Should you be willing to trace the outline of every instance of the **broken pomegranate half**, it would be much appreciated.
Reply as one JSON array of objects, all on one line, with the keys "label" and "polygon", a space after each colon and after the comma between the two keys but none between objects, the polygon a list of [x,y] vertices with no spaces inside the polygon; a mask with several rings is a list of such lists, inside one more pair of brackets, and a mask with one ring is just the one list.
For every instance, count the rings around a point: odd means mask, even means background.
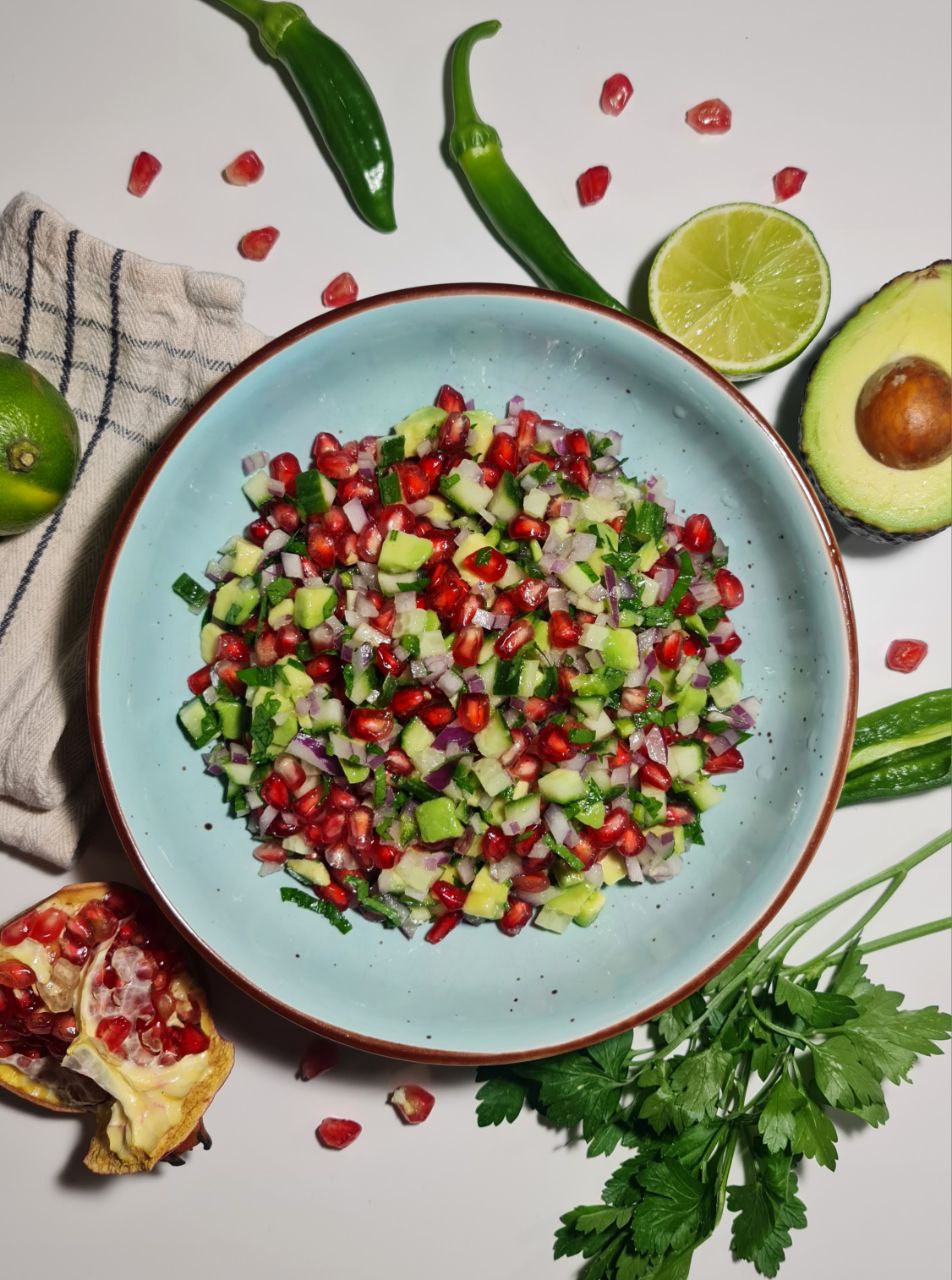
[{"label": "broken pomegranate half", "polygon": [[159,1160],[181,1163],[181,1154],[199,1142],[210,1145],[201,1118],[232,1067],[233,1047],[216,1032],[202,988],[188,969],[179,945],[148,899],[126,886],[94,883],[68,886],[0,928],[0,1087],[50,1110],[95,1113],[98,1125],[84,1162],[95,1173],[124,1173],[152,1169]]}]

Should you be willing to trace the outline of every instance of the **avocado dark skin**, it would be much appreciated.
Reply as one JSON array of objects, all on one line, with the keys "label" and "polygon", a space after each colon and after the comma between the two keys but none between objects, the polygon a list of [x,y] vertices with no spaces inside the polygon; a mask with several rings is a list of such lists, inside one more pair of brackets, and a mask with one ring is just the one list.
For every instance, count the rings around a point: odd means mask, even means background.
[{"label": "avocado dark skin", "polygon": [[934,535],[952,523],[952,428],[950,422],[952,331],[952,263],[940,260],[923,269],[899,275],[868,300],[835,333],[815,363],[806,388],[800,416],[800,449],[803,465],[830,515],[857,535],[883,543],[905,543]]}]

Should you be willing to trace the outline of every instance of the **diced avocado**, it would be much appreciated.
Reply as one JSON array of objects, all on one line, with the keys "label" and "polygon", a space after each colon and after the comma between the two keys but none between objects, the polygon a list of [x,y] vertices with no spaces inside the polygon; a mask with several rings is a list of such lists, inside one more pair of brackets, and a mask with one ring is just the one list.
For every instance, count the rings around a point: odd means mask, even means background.
[{"label": "diced avocado", "polygon": [[584,881],[571,887],[545,904],[547,909],[570,918],[575,918],[582,909],[593,891],[592,887]]},{"label": "diced avocado", "polygon": [[404,456],[409,457],[416,454],[420,443],[428,437],[433,428],[441,425],[447,416],[446,411],[434,406],[425,406],[410,414],[395,426],[395,431],[404,438]]},{"label": "diced avocado", "polygon": [[[440,872],[438,867],[430,869],[424,864],[424,859],[428,857],[421,849],[409,849],[396,865],[395,871],[405,886],[422,894],[428,893],[431,886],[439,876]],[[388,891],[381,886],[381,892]]]},{"label": "diced avocado", "polygon": [[311,717],[312,727],[315,731],[322,732],[342,729],[343,722],[343,705],[340,700],[333,698],[328,698],[321,703],[318,712]]},{"label": "diced avocado", "polygon": [[248,499],[254,506],[259,507],[272,500],[269,484],[271,478],[267,470],[260,470],[247,478],[242,485],[242,489]]},{"label": "diced avocado", "polygon": [[585,794],[571,804],[569,812],[572,819],[595,829],[599,828],[604,824],[605,814],[605,807],[601,792],[593,780],[589,779],[585,785]]},{"label": "diced avocado", "polygon": [[218,639],[226,630],[214,622],[208,622],[203,625],[200,635],[200,649],[202,661],[207,664],[215,662],[218,655]]},{"label": "diced avocado", "polygon": [[414,573],[422,567],[433,553],[433,543],[426,539],[398,530],[390,530],[385,538],[379,556],[378,571],[393,573]]},{"label": "diced avocado", "polygon": [[585,878],[583,870],[575,870],[563,861],[557,861],[554,870],[555,881],[559,888],[565,889],[584,882]]},{"label": "diced avocado", "polygon": [[483,483],[465,475],[456,467],[440,479],[440,493],[449,503],[463,511],[469,513],[485,510],[493,496],[493,491]]},{"label": "diced avocado", "polygon": [[523,498],[523,492],[512,473],[504,471],[487,508],[497,521],[507,525],[522,510]]},{"label": "diced avocado", "polygon": [[492,441],[493,435],[493,428],[497,420],[492,413],[484,410],[471,410],[466,412],[470,422],[470,432],[465,445],[466,452],[477,461],[482,461]]},{"label": "diced avocado", "polygon": [[576,925],[587,927],[592,924],[604,906],[606,899],[604,894],[597,889],[593,889],[589,896],[574,918]]},{"label": "diced avocado", "polygon": [[431,746],[435,740],[435,736],[421,720],[414,716],[406,725],[402,731],[401,738],[401,747],[409,756],[414,756]]},{"label": "diced avocado", "polygon": [[268,624],[274,631],[293,620],[295,607],[293,599],[287,598],[271,608],[268,614]]},{"label": "diced avocado", "polygon": [[696,777],[703,765],[704,751],[701,743],[692,741],[673,745],[668,748],[668,768],[672,777],[684,781],[690,780]]},{"label": "diced avocado", "polygon": [[550,500],[550,495],[540,487],[536,487],[525,494],[522,501],[523,509],[528,515],[538,519],[544,519]]},{"label": "diced avocado", "polygon": [[580,773],[568,769],[559,768],[540,776],[538,784],[540,793],[546,799],[564,805],[580,799],[585,793],[585,784]]},{"label": "diced avocado", "polygon": [[497,759],[513,746],[511,735],[505,723],[498,711],[494,711],[485,728],[475,735],[474,740],[476,746],[482,756]]},{"label": "diced avocado", "polygon": [[291,655],[287,655],[277,660],[276,667],[280,680],[288,688],[291,701],[299,697],[306,696],[314,686],[314,682]]},{"label": "diced avocado", "polygon": [[179,710],[178,717],[193,746],[197,748],[205,745],[219,733],[219,721],[213,710],[205,704],[201,698],[195,697],[188,702]]},{"label": "diced avocado", "polygon": [[[285,867],[296,878],[318,886],[327,886],[330,882],[330,875],[325,865],[318,859],[294,858],[286,860]],[[287,842],[283,842],[286,848]]]},{"label": "diced avocado", "polygon": [[246,721],[245,706],[241,701],[226,699],[220,696],[216,702],[215,707],[221,726],[222,737],[229,740],[236,740],[242,737],[245,730]]},{"label": "diced avocado", "polygon": [[259,566],[264,554],[259,546],[242,537],[236,537],[231,553],[232,561],[232,570],[238,577],[247,577],[254,573]]},{"label": "diced avocado", "polygon": [[337,592],[332,587],[322,586],[320,587],[300,587],[294,598],[294,623],[306,631],[322,624],[336,609],[338,602]]},{"label": "diced avocado", "polygon": [[540,819],[540,798],[537,793],[512,800],[505,805],[505,822],[518,824],[519,831],[524,831],[538,823]]},{"label": "diced avocado", "polygon": [[636,633],[631,630],[611,628],[601,651],[606,665],[626,671],[635,670],[639,665],[639,655],[637,637]]},{"label": "diced avocado", "polygon": [[422,803],[417,807],[415,816],[423,843],[434,843],[444,840],[457,838],[463,834],[463,829],[457,817],[453,803],[449,798],[442,796]]},{"label": "diced avocado", "polygon": [[707,700],[707,688],[697,689],[690,684],[682,687],[678,692],[676,700],[679,714],[679,718],[691,715],[698,715],[704,710]]},{"label": "diced avocado", "polygon": [[491,920],[499,919],[505,912],[508,899],[509,887],[506,882],[493,880],[487,867],[483,866],[477,874],[470,888],[463,905],[463,913],[479,918]]},{"label": "diced avocado", "polygon": [[213,619],[233,625],[246,621],[257,605],[260,598],[260,592],[254,585],[242,586],[243,580],[236,577],[221,585],[216,592],[212,613]]},{"label": "diced avocado", "polygon": [[496,758],[482,757],[473,763],[473,771],[482,787],[491,798],[508,789],[512,784],[512,778],[500,764]]},{"label": "diced avocado", "polygon": [[719,803],[723,797],[723,788],[716,787],[709,778],[703,777],[688,788],[688,795],[699,812],[705,812]]},{"label": "diced avocado", "polygon": [[605,885],[610,886],[625,878],[627,874],[627,868],[624,860],[619,854],[609,853],[601,861]]}]

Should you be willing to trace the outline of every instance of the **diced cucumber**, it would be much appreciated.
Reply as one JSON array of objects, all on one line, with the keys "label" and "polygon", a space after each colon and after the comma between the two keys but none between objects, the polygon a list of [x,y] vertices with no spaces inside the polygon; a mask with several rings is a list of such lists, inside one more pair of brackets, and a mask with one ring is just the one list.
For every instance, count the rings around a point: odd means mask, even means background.
[{"label": "diced cucumber", "polygon": [[348,782],[356,785],[366,780],[370,772],[369,767],[358,764],[350,764],[342,759],[339,763]]},{"label": "diced cucumber", "polygon": [[232,570],[238,577],[246,577],[252,575],[259,566],[264,554],[259,546],[242,537],[236,537],[231,554],[232,558]]},{"label": "diced cucumber", "polygon": [[639,656],[637,636],[633,630],[611,628],[602,649],[602,655],[607,665],[626,671],[631,671],[639,667]]},{"label": "diced cucumber", "polygon": [[323,514],[334,504],[336,496],[336,486],[326,476],[314,469],[309,469],[298,476],[296,484],[296,502],[309,515]]},{"label": "diced cucumber", "polygon": [[585,794],[585,784],[580,773],[569,769],[557,768],[551,772],[541,775],[538,782],[540,794],[546,799],[564,805],[580,799]]},{"label": "diced cucumber", "polygon": [[540,910],[534,922],[536,926],[555,933],[560,934],[564,932],[572,922],[572,917],[568,915],[550,909],[550,904],[546,904]]},{"label": "diced cucumber", "polygon": [[483,866],[477,874],[470,888],[463,905],[463,913],[482,919],[493,920],[499,919],[505,912],[508,899],[509,887],[507,882],[493,880],[487,867]]},{"label": "diced cucumber", "polygon": [[576,926],[587,927],[592,924],[604,906],[606,899],[604,894],[597,889],[593,889],[589,896],[574,918]]},{"label": "diced cucumber", "polygon": [[518,696],[522,698],[528,698],[532,696],[539,676],[540,665],[538,661],[532,659],[528,659],[523,662],[519,677]]},{"label": "diced cucumber", "polygon": [[[314,686],[313,680],[291,655],[285,655],[274,665],[281,682],[288,690],[292,703],[296,698],[308,695]],[[280,689],[276,687],[276,692],[281,693]]]},{"label": "diced cucumber", "polygon": [[539,486],[526,493],[522,500],[523,511],[534,518],[543,519],[548,508],[550,497],[548,493]]},{"label": "diced cucumber", "polygon": [[242,737],[245,729],[246,719],[244,704],[238,700],[219,697],[215,705],[215,709],[220,721],[222,737],[229,740],[236,740]]},{"label": "diced cucumber", "polygon": [[[571,563],[557,575],[569,590],[585,597],[591,586],[598,582],[598,576],[585,562]],[[596,612],[595,606],[598,602],[593,602],[589,611]]]},{"label": "diced cucumber", "polygon": [[358,705],[367,701],[370,694],[376,689],[372,666],[354,673],[349,695],[352,702]]},{"label": "diced cucumber", "polygon": [[323,623],[336,610],[338,599],[336,591],[332,587],[323,586],[321,587],[300,587],[294,598],[294,623],[305,630],[309,630]]},{"label": "diced cucumber", "polygon": [[493,439],[493,428],[497,420],[492,413],[482,410],[471,410],[466,412],[470,422],[470,432],[465,446],[467,454],[480,462],[485,456]]},{"label": "diced cucumber", "polygon": [[493,496],[493,491],[481,482],[462,474],[457,466],[440,479],[440,494],[452,505],[467,513],[472,513],[486,509]]},{"label": "diced cucumber", "polygon": [[701,743],[692,741],[673,745],[668,748],[668,767],[671,777],[685,781],[695,778],[703,765],[704,753]]},{"label": "diced cucumber", "polygon": [[200,649],[202,660],[205,664],[210,664],[216,661],[218,654],[218,637],[224,633],[226,629],[211,621],[203,625],[200,635]]},{"label": "diced cucumber", "polygon": [[435,736],[421,720],[415,717],[406,724],[401,734],[401,747],[411,757],[416,755],[432,745],[435,740]]},{"label": "diced cucumber", "polygon": [[343,725],[343,704],[339,699],[329,698],[319,704],[319,710],[311,716],[313,730],[319,732],[327,732],[341,729]]},{"label": "diced cucumber", "polygon": [[424,631],[419,638],[419,658],[425,658],[443,654],[447,651],[444,637],[440,631]]},{"label": "diced cucumber", "polygon": [[230,761],[225,761],[222,765],[222,771],[229,780],[239,786],[246,788],[251,785],[255,766],[250,763],[237,763]]},{"label": "diced cucumber", "polygon": [[482,757],[473,764],[473,771],[484,791],[491,797],[495,796],[508,789],[512,784],[512,778],[495,758]]},{"label": "diced cucumber", "polygon": [[[317,859],[297,858],[291,858],[285,864],[285,869],[292,874],[295,878],[317,886],[327,886],[330,882],[330,875],[325,865]],[[287,848],[287,840],[282,844]]]},{"label": "diced cucumber", "polygon": [[538,823],[540,819],[540,798],[538,793],[509,801],[505,807],[505,823],[518,824],[518,830],[521,832]]},{"label": "diced cucumber", "polygon": [[688,795],[699,812],[705,812],[719,803],[723,797],[723,788],[717,787],[707,777],[702,777],[688,788]]},{"label": "diced cucumber", "polygon": [[217,590],[212,611],[213,618],[233,626],[246,621],[256,607],[260,598],[260,592],[254,585],[242,586],[244,580],[236,577],[221,585]]},{"label": "diced cucumber", "polygon": [[692,715],[700,715],[707,703],[707,689],[697,689],[690,685],[686,685],[679,690],[676,699],[679,717],[686,717]]},{"label": "diced cucumber", "polygon": [[195,697],[188,702],[179,710],[178,717],[193,746],[197,748],[205,745],[219,734],[219,720],[213,710],[205,704],[201,698]]},{"label": "diced cucumber", "polygon": [[523,503],[523,493],[512,473],[505,471],[502,476],[490,501],[487,508],[497,521],[507,525],[517,515],[521,512]]},{"label": "diced cucumber", "polygon": [[389,596],[394,596],[407,590],[413,590],[418,580],[416,572],[406,571],[393,573],[378,571],[378,587],[382,594]]},{"label": "diced cucumber", "polygon": [[[610,628],[596,623],[585,625],[581,633],[580,641],[584,648],[602,651],[611,633]],[[610,663],[609,665],[621,666],[619,663]],[[605,662],[610,662],[606,657]]]},{"label": "diced cucumber", "polygon": [[395,615],[394,634],[395,640],[407,635],[421,636],[425,628],[426,610],[414,608]]},{"label": "diced cucumber", "polygon": [[242,489],[248,499],[254,506],[259,507],[272,500],[269,484],[271,478],[267,470],[261,470],[248,477],[242,484]]},{"label": "diced cucumber", "polygon": [[384,540],[379,555],[378,572],[398,574],[403,573],[413,575],[424,565],[433,553],[433,543],[427,539],[398,530],[390,530]]},{"label": "diced cucumber", "polygon": [[627,869],[625,861],[619,854],[609,853],[602,859],[600,864],[603,870],[604,884],[610,886],[625,878],[627,874]]},{"label": "diced cucumber", "polygon": [[498,711],[494,711],[491,716],[485,728],[475,735],[474,740],[476,746],[482,756],[497,759],[512,747],[513,743],[510,733],[502,717]]},{"label": "diced cucumber", "polygon": [[[424,859],[430,856],[418,849],[411,849],[406,852],[396,865],[395,870],[406,887],[422,894],[428,893],[430,888],[440,874],[440,868],[428,869],[424,864]],[[381,888],[381,892],[387,891]]]},{"label": "diced cucumber", "polygon": [[743,695],[742,685],[734,676],[729,676],[719,683],[710,685],[709,690],[712,701],[718,709],[725,710],[737,703]]},{"label": "diced cucumber", "polygon": [[597,892],[586,882],[582,881],[568,889],[546,903],[540,914],[547,913],[557,914],[569,920],[574,919],[583,908],[593,892]]}]

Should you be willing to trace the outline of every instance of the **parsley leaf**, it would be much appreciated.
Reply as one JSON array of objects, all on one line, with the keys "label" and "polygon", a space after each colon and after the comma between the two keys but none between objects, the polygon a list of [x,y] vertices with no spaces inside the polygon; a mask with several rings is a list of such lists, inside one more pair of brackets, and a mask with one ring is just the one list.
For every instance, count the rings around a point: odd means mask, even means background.
[{"label": "parsley leaf", "polygon": [[675,1161],[669,1160],[650,1164],[638,1172],[638,1179],[647,1194],[636,1209],[631,1235],[638,1249],[646,1254],[662,1254],[670,1250],[681,1250],[693,1243],[699,1233],[702,1211],[712,1191],[698,1177]]},{"label": "parsley leaf", "polygon": [[268,759],[268,750],[274,738],[275,726],[272,717],[280,711],[280,704],[277,698],[270,694],[253,710],[251,725],[252,746],[250,756],[251,762],[262,763]]},{"label": "parsley leaf", "polygon": [[803,1229],[807,1225],[805,1207],[797,1196],[797,1177],[790,1167],[789,1158],[772,1156],[758,1162],[755,1176],[743,1186],[728,1187],[728,1206],[735,1215],[731,1243],[735,1256],[753,1263],[757,1271],[763,1276],[772,1277],[776,1275],[791,1243],[790,1229]]},{"label": "parsley leaf", "polygon": [[478,1102],[477,1118],[480,1128],[490,1125],[497,1126],[504,1122],[513,1123],[522,1110],[526,1100],[527,1090],[525,1084],[514,1078],[502,1075],[490,1075],[476,1094]]},{"label": "parsley leaf", "polygon": [[777,978],[775,989],[775,999],[788,1008],[812,1027],[821,1028],[837,1026],[848,1021],[856,1015],[857,1007],[853,1000],[841,994],[829,992],[814,992],[782,975]]}]

